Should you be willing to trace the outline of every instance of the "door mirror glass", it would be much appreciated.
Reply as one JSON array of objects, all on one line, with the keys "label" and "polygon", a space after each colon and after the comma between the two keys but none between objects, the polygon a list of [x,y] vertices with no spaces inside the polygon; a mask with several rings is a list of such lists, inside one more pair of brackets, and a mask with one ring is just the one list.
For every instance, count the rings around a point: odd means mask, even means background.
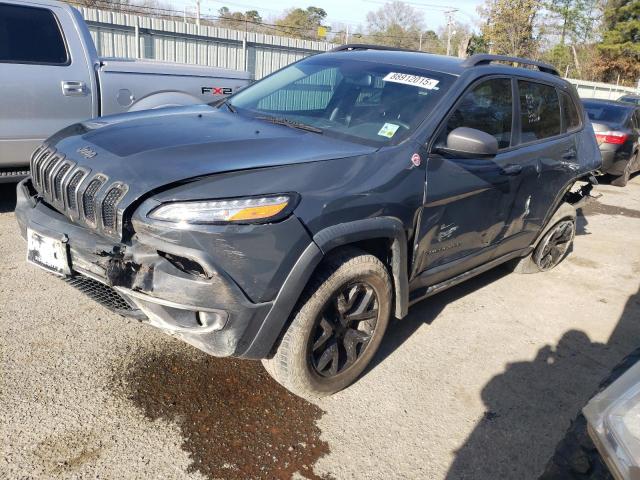
[{"label": "door mirror glass", "polygon": [[466,127],[457,127],[448,134],[445,147],[439,147],[437,150],[442,153],[462,157],[472,158],[477,157],[491,157],[497,155],[499,147],[497,139],[492,135],[477,129]]}]

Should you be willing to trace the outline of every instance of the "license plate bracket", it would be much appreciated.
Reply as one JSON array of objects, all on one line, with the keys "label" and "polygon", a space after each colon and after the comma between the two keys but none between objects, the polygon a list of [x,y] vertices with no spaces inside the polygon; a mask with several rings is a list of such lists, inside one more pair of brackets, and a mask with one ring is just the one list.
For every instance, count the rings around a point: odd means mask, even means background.
[{"label": "license plate bracket", "polygon": [[71,275],[71,269],[68,246],[59,239],[49,237],[31,229],[27,229],[27,261],[56,275],[65,276]]}]

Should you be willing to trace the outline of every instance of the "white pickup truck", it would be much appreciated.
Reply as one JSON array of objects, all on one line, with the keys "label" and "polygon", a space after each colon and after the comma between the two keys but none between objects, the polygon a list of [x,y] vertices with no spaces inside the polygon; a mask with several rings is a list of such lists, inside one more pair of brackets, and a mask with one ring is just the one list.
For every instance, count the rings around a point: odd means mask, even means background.
[{"label": "white pickup truck", "polygon": [[27,174],[30,154],[45,139],[65,126],[85,119],[131,111],[172,106],[211,102],[230,94],[249,83],[250,75],[244,72],[215,68],[139,60],[99,58],[87,26],[78,10],[64,3],[46,0],[0,0],[0,182],[18,180]]}]

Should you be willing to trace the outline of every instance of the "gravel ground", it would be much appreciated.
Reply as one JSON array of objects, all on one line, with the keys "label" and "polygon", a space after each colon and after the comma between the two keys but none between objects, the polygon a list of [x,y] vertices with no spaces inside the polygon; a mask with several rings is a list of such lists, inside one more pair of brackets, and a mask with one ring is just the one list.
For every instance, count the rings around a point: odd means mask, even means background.
[{"label": "gravel ground", "polygon": [[0,436],[2,440],[0,478],[204,478],[308,478],[531,479],[538,477],[572,420],[613,366],[638,346],[640,335],[640,179],[639,175],[624,189],[604,185],[597,189],[603,196],[584,210],[572,255],[556,269],[545,274],[521,276],[499,268],[415,306],[408,318],[391,326],[380,352],[366,375],[352,387],[314,405],[292,396],[273,382],[256,363],[211,358],[145,325],[113,315],[53,277],[25,263],[25,245],[19,236],[12,211],[14,199],[11,187],[0,184]]}]

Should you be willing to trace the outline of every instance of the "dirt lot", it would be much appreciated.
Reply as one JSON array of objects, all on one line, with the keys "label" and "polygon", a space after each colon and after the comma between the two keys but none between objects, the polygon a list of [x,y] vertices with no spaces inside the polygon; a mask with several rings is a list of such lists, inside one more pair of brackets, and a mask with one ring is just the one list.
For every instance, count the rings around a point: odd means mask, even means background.
[{"label": "dirt lot", "polygon": [[539,475],[571,421],[612,367],[640,343],[640,175],[624,189],[604,185],[597,190],[604,196],[584,211],[572,255],[556,269],[546,274],[518,276],[499,268],[416,306],[408,318],[392,326],[371,369],[355,386],[313,405],[290,395],[266,376],[258,363],[213,359],[147,326],[122,319],[79,295],[69,286],[24,262],[25,246],[19,236],[12,211],[15,198],[10,187],[0,184],[0,345],[2,360],[0,396],[1,478],[289,478],[292,474],[311,478],[532,479]]}]

